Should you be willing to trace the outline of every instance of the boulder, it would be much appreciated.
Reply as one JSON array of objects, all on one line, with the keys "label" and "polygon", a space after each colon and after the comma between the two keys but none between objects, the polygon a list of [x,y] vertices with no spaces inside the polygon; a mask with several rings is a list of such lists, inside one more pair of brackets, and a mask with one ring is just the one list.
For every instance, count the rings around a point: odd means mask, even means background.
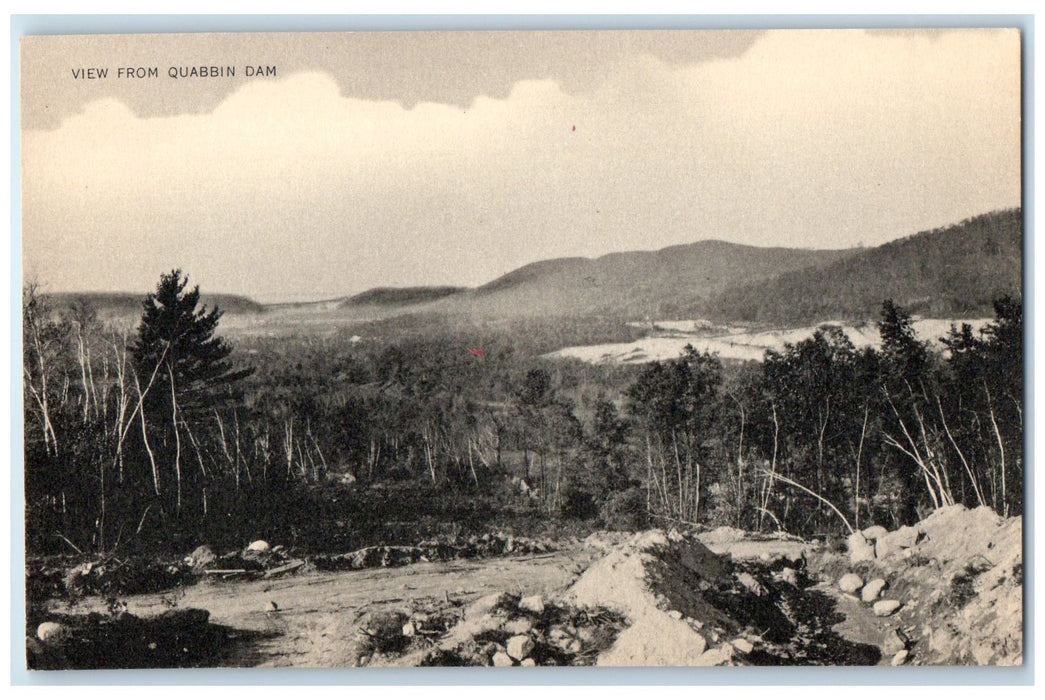
[{"label": "boulder", "polygon": [[501,591],[477,599],[465,608],[465,618],[481,617],[497,610],[512,606],[515,600],[509,593]]},{"label": "boulder", "polygon": [[206,567],[218,559],[217,555],[209,545],[201,545],[194,550],[185,560],[188,565],[198,570]]},{"label": "boulder", "polygon": [[534,649],[535,645],[532,639],[527,635],[517,635],[512,637],[507,641],[506,648],[507,654],[512,658],[520,661],[528,657]]},{"label": "boulder", "polygon": [[896,612],[901,606],[900,601],[890,599],[876,602],[873,607],[874,614],[877,616],[882,617],[888,616]]},{"label": "boulder", "polygon": [[839,579],[838,584],[840,590],[845,593],[854,594],[863,587],[864,583],[861,577],[854,573],[847,573]]},{"label": "boulder", "polygon": [[252,542],[247,546],[246,551],[250,552],[261,553],[268,552],[271,548],[268,542],[263,540],[257,540]]},{"label": "boulder", "polygon": [[38,626],[36,633],[37,638],[46,643],[60,643],[69,637],[69,629],[61,623],[53,621],[45,621]]},{"label": "boulder", "polygon": [[895,654],[890,662],[892,666],[896,667],[904,664],[909,656],[909,651],[906,649],[902,649]]},{"label": "boulder", "polygon": [[758,596],[765,595],[766,591],[762,584],[749,573],[745,572],[741,572],[736,575],[736,579],[744,588]]},{"label": "boulder", "polygon": [[544,597],[538,594],[521,599],[518,604],[519,609],[522,610],[538,614],[542,614],[545,610]]},{"label": "boulder", "polygon": [[530,632],[533,628],[533,624],[529,619],[522,617],[508,621],[504,626],[503,629],[513,635],[522,635]]},{"label": "boulder", "polygon": [[915,527],[909,526],[904,526],[877,539],[875,546],[876,554],[878,558],[885,558],[897,552],[909,549],[913,547],[917,544],[919,537],[919,532]]},{"label": "boulder", "polygon": [[875,601],[886,586],[886,581],[881,578],[877,578],[864,585],[861,591],[861,598],[863,602],[870,603]]},{"label": "boulder", "polygon": [[881,647],[884,653],[889,656],[907,648],[907,641],[899,634],[897,630],[889,630],[884,636]]},{"label": "boulder", "polygon": [[859,532],[854,532],[847,540],[850,563],[855,564],[864,561],[869,561],[875,559],[875,549],[873,544]]},{"label": "boulder", "polygon": [[520,666],[525,667],[536,667],[537,665],[536,661],[532,658],[528,657],[528,658],[524,659],[520,662]]},{"label": "boulder", "polygon": [[748,654],[752,652],[754,647],[752,643],[743,637],[734,639],[730,643],[735,649],[743,653]]},{"label": "boulder", "polygon": [[797,571],[795,569],[788,567],[784,567],[779,573],[780,580],[794,587],[799,587],[799,583]]},{"label": "boulder", "polygon": [[491,661],[494,667],[506,667],[514,665],[514,661],[509,655],[502,651],[498,651],[492,655]]},{"label": "boulder", "polygon": [[888,530],[884,527],[880,525],[873,525],[861,531],[865,539],[872,541],[875,541],[888,533]]}]

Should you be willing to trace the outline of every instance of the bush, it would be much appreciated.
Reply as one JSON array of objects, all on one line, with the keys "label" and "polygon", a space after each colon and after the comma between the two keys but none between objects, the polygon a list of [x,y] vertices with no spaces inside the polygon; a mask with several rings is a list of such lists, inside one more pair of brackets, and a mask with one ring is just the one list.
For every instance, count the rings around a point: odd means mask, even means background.
[{"label": "bush", "polygon": [[596,517],[599,513],[594,496],[590,493],[576,486],[571,485],[565,490],[560,508],[560,516],[567,519],[589,520]]},{"label": "bush", "polygon": [[604,502],[600,510],[600,515],[606,528],[616,530],[641,530],[649,527],[649,522],[646,507],[646,495],[642,488],[636,486],[613,494]]}]

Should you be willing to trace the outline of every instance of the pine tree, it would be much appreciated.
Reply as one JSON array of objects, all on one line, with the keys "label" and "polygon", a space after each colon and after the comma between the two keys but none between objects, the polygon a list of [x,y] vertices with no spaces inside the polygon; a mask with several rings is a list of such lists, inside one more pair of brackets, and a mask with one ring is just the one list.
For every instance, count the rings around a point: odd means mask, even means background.
[{"label": "pine tree", "polygon": [[153,491],[158,498],[170,493],[172,476],[175,511],[181,514],[189,479],[182,466],[190,450],[194,450],[202,471],[202,459],[198,440],[193,429],[202,423],[201,418],[230,398],[231,384],[249,375],[253,369],[235,369],[228,359],[233,349],[225,340],[214,335],[222,314],[219,309],[198,308],[200,297],[198,286],[187,292],[188,280],[178,269],[163,275],[155,292],[145,297],[138,336],[131,348],[135,387],[141,403],[139,413],[142,429],[142,445],[150,466]]},{"label": "pine tree", "polygon": [[[131,348],[135,367],[141,382],[157,374],[155,382],[176,396],[180,410],[190,412],[201,408],[209,410],[213,401],[232,383],[252,374],[253,369],[235,369],[228,360],[233,348],[222,338],[214,335],[223,313],[216,307],[208,311],[206,305],[198,309],[200,298],[199,286],[187,292],[188,280],[180,270],[173,270],[168,274],[163,274],[155,292],[149,294],[143,302],[143,312],[136,341]],[[157,396],[152,402],[161,403],[168,401]]]}]

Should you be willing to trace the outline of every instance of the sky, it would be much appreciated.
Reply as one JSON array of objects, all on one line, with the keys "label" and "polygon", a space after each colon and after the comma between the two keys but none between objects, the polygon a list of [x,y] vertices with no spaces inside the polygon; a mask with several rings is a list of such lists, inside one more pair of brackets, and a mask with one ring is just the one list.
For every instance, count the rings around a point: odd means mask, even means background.
[{"label": "sky", "polygon": [[[759,246],[835,248],[877,244],[1021,202],[1020,37],[1016,30],[830,30],[631,32],[489,32],[29,37],[22,42],[23,274],[49,291],[148,291],[163,271],[181,267],[204,292],[240,293],[265,302],[335,298],[377,286],[480,285],[533,260],[654,249],[712,238]],[[197,66],[235,66],[235,76],[170,78],[169,70]],[[120,66],[157,68],[156,78],[118,78]],[[108,67],[107,78],[80,80],[74,70]],[[247,76],[247,66],[275,66],[275,75]]]}]

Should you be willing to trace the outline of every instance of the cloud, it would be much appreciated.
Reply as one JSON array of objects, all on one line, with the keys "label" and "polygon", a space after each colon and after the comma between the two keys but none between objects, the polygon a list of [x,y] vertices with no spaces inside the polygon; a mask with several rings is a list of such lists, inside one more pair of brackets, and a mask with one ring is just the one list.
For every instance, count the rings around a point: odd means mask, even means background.
[{"label": "cloud", "polygon": [[670,63],[638,52],[585,91],[567,91],[556,79],[518,80],[504,99],[479,96],[466,106],[424,101],[411,105],[346,97],[330,74],[310,71],[244,85],[207,114],[141,118],[117,99],[98,100],[54,130],[23,133],[24,243],[26,267],[56,289],[147,289],[161,270],[180,265],[207,289],[249,293],[265,299],[334,297],[375,285],[433,283],[479,284],[534,259],[658,247],[712,237],[757,244],[835,247],[881,241],[1020,201],[1019,42],[1014,31],[956,31],[933,35],[874,35],[859,31],[797,32],[766,32],[744,55],[696,64]]}]

